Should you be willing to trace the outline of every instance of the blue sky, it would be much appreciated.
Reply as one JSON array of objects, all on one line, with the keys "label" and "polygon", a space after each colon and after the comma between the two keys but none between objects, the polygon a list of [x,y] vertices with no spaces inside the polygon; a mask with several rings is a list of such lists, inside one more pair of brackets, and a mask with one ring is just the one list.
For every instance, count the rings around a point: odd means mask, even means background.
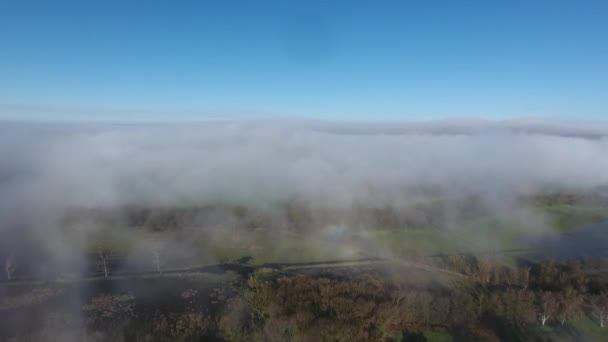
[{"label": "blue sky", "polygon": [[509,118],[527,116],[597,119],[608,118],[608,1],[226,1],[73,1],[39,1],[0,1],[0,118],[95,119],[110,117],[122,119],[166,119],[234,117],[304,117],[338,119],[416,119],[457,117]]}]

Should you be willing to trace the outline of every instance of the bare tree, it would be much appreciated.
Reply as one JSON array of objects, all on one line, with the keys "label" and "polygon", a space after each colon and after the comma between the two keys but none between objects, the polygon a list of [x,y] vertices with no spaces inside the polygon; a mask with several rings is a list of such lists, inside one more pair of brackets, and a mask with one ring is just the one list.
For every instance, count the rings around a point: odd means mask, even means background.
[{"label": "bare tree", "polygon": [[581,313],[581,309],[584,301],[583,295],[572,287],[567,287],[561,291],[557,297],[558,305],[558,310],[557,314],[561,324],[564,325],[566,321],[570,319],[578,313]]},{"label": "bare tree", "polygon": [[163,257],[164,253],[163,248],[163,236],[158,233],[148,241],[147,245],[152,257],[152,262],[157,273],[162,275],[163,271]]},{"label": "bare tree", "polygon": [[544,291],[537,295],[537,316],[543,327],[546,323],[557,310],[558,308],[558,302],[552,292]]},{"label": "bare tree", "polygon": [[418,315],[419,315],[421,322],[425,327],[429,326],[431,321],[433,312],[431,309],[433,297],[430,293],[424,291],[422,292],[418,292],[416,298]]},{"label": "bare tree", "polygon": [[608,291],[596,296],[591,297],[590,303],[592,310],[593,314],[598,318],[599,323],[602,328],[606,325],[606,321],[608,320]]},{"label": "bare tree", "polygon": [[501,293],[496,293],[489,299],[488,303],[493,311],[497,312],[504,316],[514,324],[519,327],[523,326],[528,321],[535,315],[534,296],[532,292],[525,290],[508,289]]},{"label": "bare tree", "polygon": [[587,287],[589,280],[587,273],[582,269],[581,261],[569,261],[566,265],[565,273],[567,274],[567,280],[565,284],[568,285],[573,286],[576,291],[583,293],[587,290]]},{"label": "bare tree", "polygon": [[516,295],[517,304],[517,309],[518,315],[517,322],[518,326],[523,326],[524,322],[528,320],[529,318],[533,317],[534,311],[534,307],[533,303],[534,299],[534,296],[532,292],[527,290],[516,290],[517,296]]},{"label": "bare tree", "polygon": [[5,261],[4,267],[6,275],[7,280],[12,280],[12,276],[16,268],[15,258],[13,253],[10,253],[7,257]]},{"label": "bare tree", "polygon": [[432,300],[431,306],[430,308],[432,313],[433,321],[438,324],[446,324],[450,315],[451,305],[450,298],[446,296],[437,297]]},{"label": "bare tree", "polygon": [[542,263],[539,276],[537,280],[540,287],[545,289],[547,288],[551,289],[556,287],[559,276],[559,270],[555,264],[555,261],[549,260]]},{"label": "bare tree", "polygon": [[478,258],[477,261],[477,277],[479,281],[483,284],[488,284],[490,281],[492,274],[493,268],[493,264],[491,260],[486,258]]},{"label": "bare tree", "polygon": [[469,274],[468,266],[466,260],[462,256],[458,255],[449,255],[446,259],[447,268],[460,273],[465,274]]},{"label": "bare tree", "polygon": [[507,283],[510,283],[508,271],[506,271],[503,269],[499,267],[493,267],[491,273],[490,283],[496,285],[500,285],[503,281]]},{"label": "bare tree", "polygon": [[517,268],[506,268],[503,272],[503,276],[504,280],[508,287],[510,287],[514,285],[517,285],[518,277],[518,272]]},{"label": "bare tree", "polygon": [[520,270],[520,278],[521,286],[525,289],[527,289],[529,285],[530,276],[530,272],[531,268],[530,267],[526,267]]},{"label": "bare tree", "polygon": [[108,277],[111,273],[112,261],[123,255],[130,247],[130,243],[129,240],[118,234],[110,232],[104,232],[104,233],[96,237],[92,240],[91,251],[93,251],[97,258],[97,267],[104,275],[104,277]]},{"label": "bare tree", "polygon": [[106,249],[101,248],[97,250],[98,266],[103,272],[104,273],[104,277],[108,277],[109,273],[109,259],[110,259],[112,255],[111,251]]},{"label": "bare tree", "polygon": [[474,297],[477,302],[476,301],[477,307],[477,316],[481,316],[482,312],[483,313],[485,302],[486,304],[486,294],[484,293],[479,293],[478,295]]},{"label": "bare tree", "polygon": [[153,258],[154,262],[154,264],[158,273],[162,275],[162,267],[161,256],[161,252],[159,248],[154,248],[152,251]]}]

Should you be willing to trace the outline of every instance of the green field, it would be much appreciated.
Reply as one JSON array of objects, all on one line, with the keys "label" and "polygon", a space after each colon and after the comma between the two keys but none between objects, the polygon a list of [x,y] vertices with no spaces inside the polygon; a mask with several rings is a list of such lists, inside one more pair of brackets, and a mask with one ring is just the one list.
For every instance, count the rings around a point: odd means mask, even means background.
[{"label": "green field", "polygon": [[204,253],[213,256],[219,261],[225,263],[233,262],[244,257],[250,257],[249,265],[260,265],[266,263],[295,263],[316,262],[340,260],[347,260],[360,258],[359,252],[348,245],[338,242],[332,242],[321,239],[296,235],[287,235],[277,239],[262,239],[254,240],[247,238],[235,238],[225,237],[217,240],[200,242],[197,247]]},{"label": "green field", "polygon": [[604,207],[586,206],[560,205],[553,206],[547,206],[544,210],[547,215],[551,218],[553,227],[560,232],[565,232],[574,230],[583,225],[600,222],[608,219],[608,208]]}]

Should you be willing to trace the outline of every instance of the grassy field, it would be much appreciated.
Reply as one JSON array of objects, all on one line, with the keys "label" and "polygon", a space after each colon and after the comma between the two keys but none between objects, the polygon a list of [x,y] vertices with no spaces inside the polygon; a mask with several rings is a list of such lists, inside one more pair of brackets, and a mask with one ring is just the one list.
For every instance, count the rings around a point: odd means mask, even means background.
[{"label": "grassy field", "polygon": [[235,262],[242,258],[246,257],[250,258],[248,265],[260,265],[266,263],[297,263],[314,262],[355,259],[360,257],[356,250],[345,244],[338,242],[333,242],[325,241],[321,239],[309,238],[302,236],[286,236],[279,239],[265,239],[252,242],[252,240],[246,239],[233,239],[228,237],[208,243],[203,243],[198,246],[221,262]]},{"label": "grassy field", "polygon": [[608,341],[608,330],[605,328],[602,329],[597,323],[586,317],[584,319],[574,321],[563,326],[555,322],[546,326],[536,326],[531,329],[529,338],[541,338],[552,341],[560,342],[583,341],[595,341],[599,342],[604,341]]},{"label": "grassy field", "polygon": [[521,220],[522,215],[516,212],[512,215],[490,216],[480,217],[462,222],[454,229],[444,231],[431,229],[411,230],[399,230],[395,229],[377,230],[366,232],[363,238],[369,240],[377,250],[387,252],[397,256],[430,256],[439,254],[466,253],[493,255],[503,260],[507,265],[514,264],[517,257],[527,252],[528,247],[524,241],[527,236],[541,234],[556,234],[573,231],[587,224],[597,223],[608,220],[608,208],[599,207],[569,206],[549,206],[541,209],[542,220]]},{"label": "grassy field", "polygon": [[298,235],[286,236],[276,239],[259,239],[254,242],[247,238],[238,239],[229,238],[204,246],[222,261],[229,262],[247,256],[252,257],[250,263],[254,265],[273,262],[282,263],[315,262],[330,260],[340,260],[359,257],[363,255],[378,256],[389,254],[395,256],[428,256],[440,254],[461,253],[495,254],[502,255],[509,264],[517,255],[518,251],[525,247],[521,240],[532,232],[557,233],[573,230],[585,224],[600,222],[608,218],[608,208],[595,207],[551,206],[541,209],[547,216],[549,222],[536,226],[532,223],[510,219],[508,215],[480,217],[463,222],[455,229],[444,231],[431,229],[409,230],[387,229],[354,233],[353,238],[360,243],[354,243],[349,239],[332,241],[316,237],[309,237]]},{"label": "grassy field", "polygon": [[585,224],[597,223],[603,221],[608,220],[608,208],[604,207],[576,206],[570,205],[558,205],[554,206],[548,206],[543,209],[551,220],[553,226],[556,231],[563,232],[572,231]]},{"label": "grassy field", "polygon": [[[471,253],[476,254],[493,254],[501,257],[509,264],[513,263],[525,246],[522,239],[531,232],[558,233],[570,231],[586,224],[608,220],[608,208],[564,205],[544,207],[540,209],[544,219],[538,222],[522,220],[518,213],[480,217],[459,223],[456,227],[448,230],[426,229],[422,228],[417,230],[384,229],[353,232],[346,231],[339,238],[332,238],[320,233],[309,235],[285,232],[279,233],[262,230],[229,234],[214,238],[178,242],[185,248],[192,249],[198,256],[192,260],[193,264],[206,265],[210,264],[244,262],[253,266],[268,263],[301,263],[359,259],[367,257],[386,257],[431,256],[441,254]],[[127,255],[134,246],[146,249],[145,242],[166,241],[159,233],[143,232],[128,234],[117,229],[111,233],[100,235],[90,241],[89,249],[92,254],[102,250],[108,250],[120,255]]]},{"label": "grassy field", "polygon": [[453,338],[449,334],[445,332],[428,331],[424,333],[424,337],[426,338],[427,342],[449,342],[453,341]]},{"label": "grassy field", "polygon": [[373,247],[383,251],[387,251],[395,255],[412,255],[423,256],[444,253],[458,253],[467,250],[466,242],[460,239],[456,240],[449,233],[431,230],[379,230],[366,233],[364,238],[369,240],[373,243]]}]

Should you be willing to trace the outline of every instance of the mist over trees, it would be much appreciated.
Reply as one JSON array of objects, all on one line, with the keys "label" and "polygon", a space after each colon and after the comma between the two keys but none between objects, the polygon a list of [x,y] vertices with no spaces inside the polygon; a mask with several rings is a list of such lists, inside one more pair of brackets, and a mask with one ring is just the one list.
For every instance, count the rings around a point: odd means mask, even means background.
[{"label": "mist over trees", "polygon": [[606,173],[596,172],[605,168],[606,136],[608,129],[601,125],[594,126],[592,136],[579,133],[586,126],[578,124],[531,123],[527,130],[525,122],[514,128],[515,123],[481,123],[464,131],[453,130],[459,123],[399,124],[395,125],[306,122],[252,122],[203,123],[190,125],[101,125],[55,124],[4,124],[0,126],[2,167],[3,202],[36,205],[37,200],[47,204],[51,198],[62,199],[53,206],[74,205],[97,207],[130,204],[144,206],[227,202],[248,205],[301,198],[318,206],[348,206],[357,202],[382,204],[407,201],[416,194],[416,188],[459,193],[467,191],[490,195],[506,193],[533,193],[548,187],[583,189],[607,185]]},{"label": "mist over trees", "polygon": [[[524,238],[572,231],[582,225],[608,220],[608,126],[520,121],[505,122],[365,123],[229,121],[182,125],[37,124],[0,124],[0,260],[3,270],[0,314],[20,324],[37,309],[36,331],[96,332],[99,338],[131,339],[148,337],[239,340],[322,340],[324,336],[335,336],[337,340],[416,340],[431,332],[468,340],[490,336],[502,339],[521,339],[538,327],[565,331],[588,319],[602,329],[607,323],[605,260],[554,260],[508,257],[520,251]],[[222,278],[218,282],[198,279],[211,275]]]}]

